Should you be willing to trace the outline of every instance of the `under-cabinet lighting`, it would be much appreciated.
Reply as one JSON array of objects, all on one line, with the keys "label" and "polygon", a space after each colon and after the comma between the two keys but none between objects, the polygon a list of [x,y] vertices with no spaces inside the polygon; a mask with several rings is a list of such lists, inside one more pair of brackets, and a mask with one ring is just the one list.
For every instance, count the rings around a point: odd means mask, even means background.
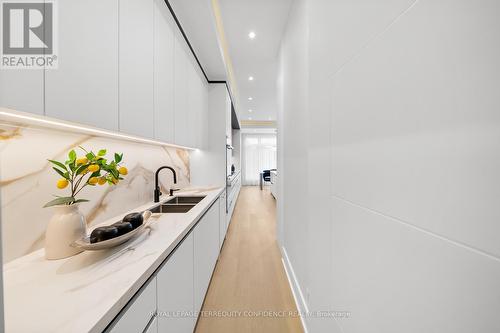
[{"label": "under-cabinet lighting", "polygon": [[43,116],[33,115],[28,113],[2,108],[0,108],[0,121],[15,123],[22,125],[31,125],[78,132],[92,135],[112,138],[136,142],[162,146],[166,146],[189,150],[198,150],[195,148],[168,143],[157,140],[149,139],[140,137],[97,128],[90,126],[82,125]]}]

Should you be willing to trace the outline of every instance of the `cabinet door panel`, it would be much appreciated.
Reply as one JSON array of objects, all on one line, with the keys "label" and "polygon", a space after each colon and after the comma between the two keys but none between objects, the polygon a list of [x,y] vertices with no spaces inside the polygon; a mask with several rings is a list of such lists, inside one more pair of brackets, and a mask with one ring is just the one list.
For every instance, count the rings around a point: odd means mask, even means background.
[{"label": "cabinet door panel", "polygon": [[155,122],[154,125],[155,138],[165,142],[173,143],[175,136],[174,131],[175,127],[174,118],[174,23],[171,15],[163,0],[155,0],[154,33],[154,115]]},{"label": "cabinet door panel", "polygon": [[0,107],[3,107],[19,111],[27,112],[42,115],[44,114],[44,97],[43,92],[44,76],[43,69],[31,70],[20,70],[1,70],[0,75]]},{"label": "cabinet door panel", "polygon": [[151,319],[151,315],[156,311],[156,278],[153,278],[140,292],[122,312],[116,320],[113,326],[109,329],[108,333],[132,333],[143,332],[146,328]]},{"label": "cabinet door panel", "polygon": [[199,311],[202,305],[219,252],[219,201],[217,200],[205,214],[197,225],[194,231],[194,310]]},{"label": "cabinet door panel", "polygon": [[188,138],[189,146],[194,147],[198,147],[198,133],[199,135],[198,125],[200,118],[198,114],[198,102],[199,94],[198,90],[199,80],[196,70],[194,66],[195,64],[193,60],[189,59],[188,66],[188,106],[187,110],[188,128]]},{"label": "cabinet door panel", "polygon": [[118,28],[118,17],[119,9],[118,0],[89,0],[85,1],[73,0],[58,1],[59,19],[59,47],[58,70],[45,70],[45,94],[46,116],[82,123],[113,130],[118,130]]},{"label": "cabinet door panel", "polygon": [[222,248],[223,243],[226,236],[227,227],[226,218],[226,204],[225,193],[224,193],[220,196],[219,201],[219,248]]},{"label": "cabinet door panel", "polygon": [[194,318],[190,315],[193,311],[193,233],[191,233],[170,257],[165,264],[160,270],[157,275],[158,301],[158,328],[159,332],[170,332],[187,333],[192,332],[195,324]]},{"label": "cabinet door panel", "polygon": [[181,145],[189,146],[188,104],[188,67],[189,63],[188,60],[187,47],[185,44],[185,40],[180,32],[176,27],[174,37],[174,97],[175,131],[175,143]]},{"label": "cabinet door panel", "polygon": [[119,97],[120,101],[119,106],[120,131],[149,138],[154,138],[153,93],[153,44],[154,34],[153,27],[154,23],[153,16],[153,0],[120,0],[120,9],[119,58]]}]

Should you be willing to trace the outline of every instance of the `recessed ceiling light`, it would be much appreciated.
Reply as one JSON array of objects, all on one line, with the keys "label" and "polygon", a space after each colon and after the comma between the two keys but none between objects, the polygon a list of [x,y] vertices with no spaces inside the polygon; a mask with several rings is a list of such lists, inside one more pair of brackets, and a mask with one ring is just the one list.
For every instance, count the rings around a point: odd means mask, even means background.
[{"label": "recessed ceiling light", "polygon": [[254,110],[250,109],[247,111],[251,113],[251,112]]},{"label": "recessed ceiling light", "polygon": [[248,117],[248,120],[252,120],[252,117]]},{"label": "recessed ceiling light", "polygon": [[252,97],[248,97],[248,100],[251,101],[254,99]]},{"label": "recessed ceiling light", "polygon": [[254,77],[253,76],[249,76],[248,79],[249,81],[253,81],[254,79]]},{"label": "recessed ceiling light", "polygon": [[250,31],[248,35],[248,36],[250,39],[254,39],[256,37],[256,33],[254,31]]}]

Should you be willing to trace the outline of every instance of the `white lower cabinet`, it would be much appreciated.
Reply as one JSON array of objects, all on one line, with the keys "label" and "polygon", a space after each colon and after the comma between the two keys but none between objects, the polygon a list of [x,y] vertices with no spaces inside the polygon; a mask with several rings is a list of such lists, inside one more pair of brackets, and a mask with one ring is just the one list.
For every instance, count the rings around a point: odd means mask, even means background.
[{"label": "white lower cabinet", "polygon": [[153,278],[145,285],[126,307],[107,331],[110,333],[133,333],[142,332],[152,325],[147,326],[153,320],[152,316],[156,311],[157,307],[156,305],[157,301],[156,286],[156,278]]},{"label": "white lower cabinet", "polygon": [[225,192],[220,196],[219,201],[219,249],[221,249],[225,238],[226,236],[227,229],[226,214],[226,194]]},{"label": "white lower cabinet", "polygon": [[145,333],[153,333],[162,332],[158,330],[158,319],[156,318],[154,318],[144,332]]},{"label": "white lower cabinet", "polygon": [[[140,332],[149,333],[189,333],[193,332],[196,322],[196,315],[200,310],[207,291],[214,268],[216,264],[220,249],[221,215],[223,211],[225,221],[225,200],[222,195],[211,206],[198,222],[192,231],[188,234],[167,259],[155,275],[138,293],[122,311],[105,332],[110,333],[136,333]],[[157,313],[157,317],[152,317],[153,313]]]},{"label": "white lower cabinet", "polygon": [[196,319],[192,316],[193,308],[193,233],[190,233],[184,240],[167,261],[157,274],[158,323],[158,332],[164,332],[189,333],[193,331]]},{"label": "white lower cabinet", "polygon": [[205,214],[196,227],[194,231],[194,311],[200,311],[204,298],[208,288],[214,267],[218,257],[219,249],[219,198]]}]

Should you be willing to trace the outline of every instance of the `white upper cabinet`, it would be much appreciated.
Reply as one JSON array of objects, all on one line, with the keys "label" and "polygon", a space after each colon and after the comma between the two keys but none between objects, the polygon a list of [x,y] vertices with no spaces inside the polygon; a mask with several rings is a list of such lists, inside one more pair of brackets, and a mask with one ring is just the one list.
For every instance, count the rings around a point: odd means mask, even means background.
[{"label": "white upper cabinet", "polygon": [[119,35],[119,129],[123,132],[149,138],[154,138],[153,80],[154,18],[154,0],[120,0]]},{"label": "white upper cabinet", "polygon": [[178,29],[175,29],[174,40],[174,107],[175,129],[175,143],[181,145],[189,146],[190,140],[188,130],[189,125],[188,108],[188,81],[189,69],[188,48],[184,39],[181,33]]},{"label": "white upper cabinet", "polygon": [[59,21],[58,35],[59,39],[59,48],[58,69],[45,70],[45,114],[48,116],[118,131],[118,56],[119,26],[118,22],[119,6],[118,0],[89,0],[85,1],[71,0],[58,1]]},{"label": "white upper cabinet", "polygon": [[154,97],[154,131],[156,139],[165,142],[175,142],[174,101],[174,24],[173,19],[168,9],[163,0],[154,0]]},{"label": "white upper cabinet", "polygon": [[196,148],[206,148],[208,135],[208,84],[187,43],[163,0],[91,0],[85,1],[66,0],[58,2],[58,69],[32,70],[1,70],[0,75],[0,107],[33,113],[161,141]]},{"label": "white upper cabinet", "polygon": [[44,76],[43,69],[30,70],[18,69],[11,69],[7,70],[0,70],[0,107],[42,115],[44,114],[43,78]]},{"label": "white upper cabinet", "polygon": [[187,109],[188,123],[189,145],[193,147],[198,147],[199,143],[199,134],[198,125],[201,120],[198,113],[199,109],[199,101],[200,97],[199,90],[199,79],[198,74],[194,66],[198,66],[197,65],[193,57],[189,57],[191,58],[189,64],[187,75],[188,79],[188,107]]}]

